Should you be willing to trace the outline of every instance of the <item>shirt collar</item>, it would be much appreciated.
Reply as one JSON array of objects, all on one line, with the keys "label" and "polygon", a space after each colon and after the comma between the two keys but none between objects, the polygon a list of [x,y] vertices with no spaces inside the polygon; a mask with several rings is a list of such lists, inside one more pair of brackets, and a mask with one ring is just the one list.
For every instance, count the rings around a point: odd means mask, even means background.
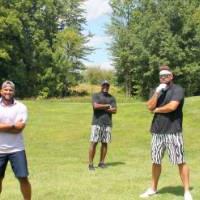
[{"label": "shirt collar", "polygon": [[[0,105],[5,106],[6,106],[3,102],[1,97],[0,100]],[[11,105],[15,105],[17,102],[14,98],[13,100],[13,104]]]}]

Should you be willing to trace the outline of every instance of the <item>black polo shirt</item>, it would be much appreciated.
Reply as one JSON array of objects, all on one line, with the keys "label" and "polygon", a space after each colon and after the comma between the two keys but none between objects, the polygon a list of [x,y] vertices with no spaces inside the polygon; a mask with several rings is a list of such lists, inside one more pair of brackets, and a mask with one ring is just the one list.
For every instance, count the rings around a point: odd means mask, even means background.
[{"label": "black polo shirt", "polygon": [[176,110],[172,112],[168,113],[155,113],[153,119],[150,132],[157,134],[173,134],[182,132],[182,126],[183,114],[182,110],[184,103],[184,91],[182,87],[178,85],[174,84],[172,84],[166,91],[162,93],[158,99],[157,106],[155,107],[161,107],[167,104],[171,101],[179,101],[180,103]]},{"label": "black polo shirt", "polygon": [[[113,127],[112,126],[112,113],[109,113],[105,110],[101,110],[93,109],[93,116],[92,125],[109,126]],[[111,106],[116,108],[116,101],[114,97],[108,93],[98,92],[100,93],[95,93],[92,98],[92,105],[93,103],[104,104],[110,104]]]}]

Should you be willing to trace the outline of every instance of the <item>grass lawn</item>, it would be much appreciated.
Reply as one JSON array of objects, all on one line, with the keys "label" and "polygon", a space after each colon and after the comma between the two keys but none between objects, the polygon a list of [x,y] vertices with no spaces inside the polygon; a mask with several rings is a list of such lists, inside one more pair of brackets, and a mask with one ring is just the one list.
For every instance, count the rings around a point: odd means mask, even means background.
[{"label": "grass lawn", "polygon": [[[61,100],[47,101],[25,101],[29,111],[29,122],[25,130],[25,140],[29,163],[30,177],[33,189],[33,200],[137,200],[140,193],[144,191],[150,184],[151,172],[150,147],[150,139],[149,128],[152,116],[147,110],[143,102],[129,103],[118,103],[118,113],[113,118],[114,125],[113,130],[113,140],[109,147],[109,150],[107,158],[108,168],[103,170],[98,168],[93,172],[89,172],[87,166],[90,126],[92,111],[90,103],[74,103]],[[195,200],[200,200],[200,113],[200,97],[186,98],[184,110],[184,131],[186,159],[191,169],[191,190]],[[159,186],[159,194],[151,198],[157,200],[183,200],[183,191],[178,173],[177,167],[169,164],[167,154],[163,161],[163,170]],[[0,199],[5,200],[22,200],[17,181],[13,176],[9,165],[3,185],[3,191]],[[96,154],[95,165],[98,165],[99,149]]]}]

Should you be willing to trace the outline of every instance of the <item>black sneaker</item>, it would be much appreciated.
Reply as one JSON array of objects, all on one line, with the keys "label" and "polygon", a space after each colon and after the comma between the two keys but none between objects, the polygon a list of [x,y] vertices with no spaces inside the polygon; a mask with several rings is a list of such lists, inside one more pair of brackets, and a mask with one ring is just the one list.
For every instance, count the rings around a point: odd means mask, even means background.
[{"label": "black sneaker", "polygon": [[89,164],[88,168],[90,171],[94,171],[95,169],[96,168],[92,165],[94,164]]},{"label": "black sneaker", "polygon": [[98,166],[99,167],[103,169],[104,169],[108,167],[104,164],[106,163],[99,163]]}]

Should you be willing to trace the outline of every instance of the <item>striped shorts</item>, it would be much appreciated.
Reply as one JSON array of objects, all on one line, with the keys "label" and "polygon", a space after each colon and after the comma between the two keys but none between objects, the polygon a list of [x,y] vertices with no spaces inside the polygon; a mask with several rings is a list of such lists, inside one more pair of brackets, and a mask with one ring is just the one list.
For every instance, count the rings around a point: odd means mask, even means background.
[{"label": "striped shorts", "polygon": [[182,133],[170,134],[157,134],[153,133],[152,136],[151,148],[151,152],[152,162],[156,164],[161,164],[162,159],[164,156],[165,150],[167,149],[168,154],[170,162],[173,164],[181,164],[185,163],[184,154],[184,150],[183,137]]},{"label": "striped shorts", "polygon": [[90,140],[91,142],[95,142],[96,144],[96,142],[109,143],[111,142],[111,132],[112,128],[110,126],[106,126],[92,125],[91,129],[91,133]]}]

